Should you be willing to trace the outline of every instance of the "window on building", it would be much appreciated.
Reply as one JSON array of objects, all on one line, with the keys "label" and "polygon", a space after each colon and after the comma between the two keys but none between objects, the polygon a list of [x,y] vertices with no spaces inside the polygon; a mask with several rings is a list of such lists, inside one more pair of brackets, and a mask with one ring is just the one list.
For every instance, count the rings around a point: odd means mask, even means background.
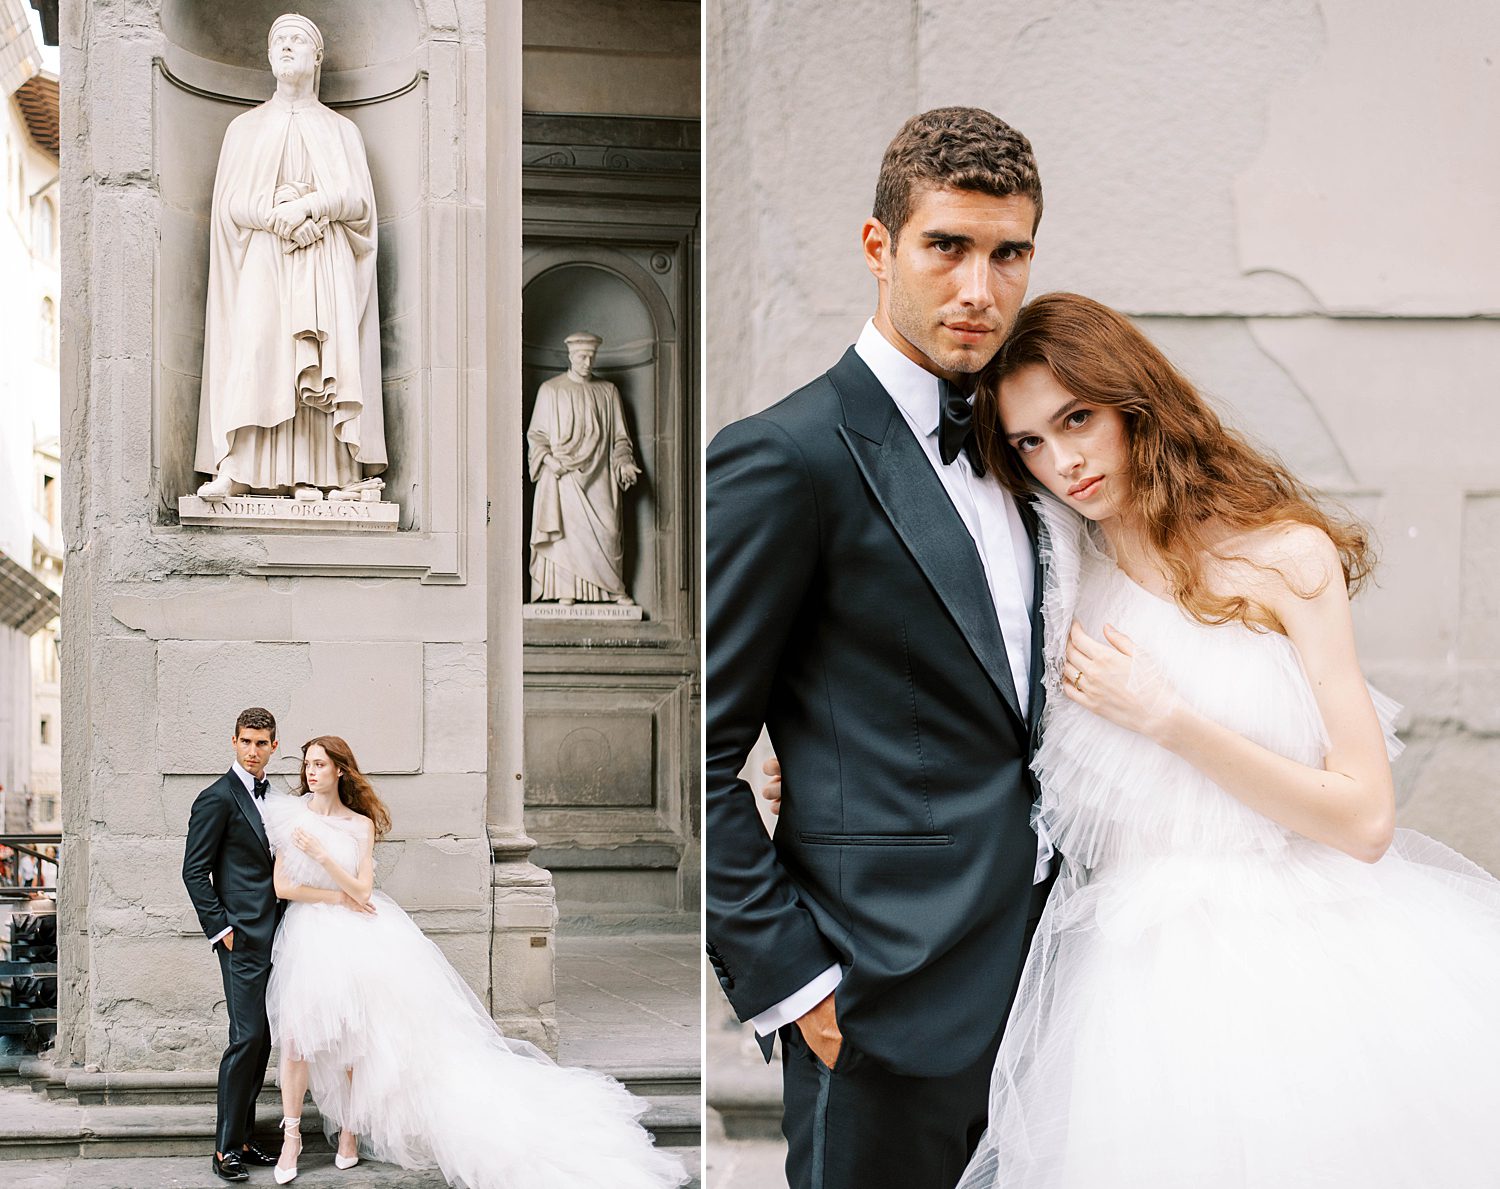
[{"label": "window on building", "polygon": [[51,260],[55,252],[56,238],[56,209],[50,197],[42,197],[34,203],[32,211],[32,247],[34,255],[47,260]]},{"label": "window on building", "polygon": [[39,739],[40,745],[45,746],[50,746],[52,741],[52,721],[50,717],[45,715],[40,718]]},{"label": "window on building", "polygon": [[11,194],[15,196],[15,217],[19,223],[25,211],[24,198],[25,192],[22,162],[14,144],[7,136],[6,146],[7,152],[7,183],[8,187],[7,200]]},{"label": "window on building", "polygon": [[56,476],[50,475],[42,475],[42,481],[41,500],[39,510],[48,524],[56,529],[59,523],[59,514],[58,491],[60,485]]},{"label": "window on building", "polygon": [[59,682],[60,668],[60,659],[58,653],[58,642],[55,629],[48,627],[38,634],[38,650],[40,658],[40,668],[41,680],[49,685]]},{"label": "window on building", "polygon": [[40,329],[41,341],[40,357],[48,364],[55,364],[57,360],[57,324],[55,303],[48,297],[43,297],[41,305],[41,325]]}]

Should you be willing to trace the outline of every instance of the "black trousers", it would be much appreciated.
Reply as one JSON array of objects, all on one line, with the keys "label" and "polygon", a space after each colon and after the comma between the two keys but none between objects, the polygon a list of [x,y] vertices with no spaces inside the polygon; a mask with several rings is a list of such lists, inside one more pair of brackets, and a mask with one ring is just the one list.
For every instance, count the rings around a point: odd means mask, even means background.
[{"label": "black trousers", "polygon": [[999,1035],[970,1068],[946,1077],[914,1077],[891,1072],[856,1050],[846,1038],[832,1071],[808,1048],[795,1023],[781,1029],[784,1109],[782,1129],[788,1143],[787,1178],[790,1189],[951,1189],[957,1183],[987,1124],[988,1091]]},{"label": "black trousers", "polygon": [[227,950],[221,942],[215,945],[221,967],[229,1024],[229,1042],[220,1063],[217,1093],[216,1151],[223,1153],[239,1149],[253,1134],[256,1104],[264,1083],[272,1043],[266,1008],[266,995],[271,968],[270,953],[243,949]]}]

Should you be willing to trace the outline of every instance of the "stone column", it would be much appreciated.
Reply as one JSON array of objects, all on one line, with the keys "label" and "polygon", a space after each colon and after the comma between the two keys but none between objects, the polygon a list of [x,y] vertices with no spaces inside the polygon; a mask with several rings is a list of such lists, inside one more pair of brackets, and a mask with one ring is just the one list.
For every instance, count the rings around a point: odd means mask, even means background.
[{"label": "stone column", "polygon": [[521,6],[506,0],[487,0],[486,195],[486,284],[490,298],[486,313],[488,442],[487,613],[489,684],[488,819],[493,857],[494,908],[491,971],[494,1016],[508,1035],[522,1036],[555,1053],[557,1038],[554,980],[555,898],[550,874],[530,861],[536,844],[524,827],[522,595],[526,558],[523,536],[522,477],[524,470],[521,376],[521,69]]}]

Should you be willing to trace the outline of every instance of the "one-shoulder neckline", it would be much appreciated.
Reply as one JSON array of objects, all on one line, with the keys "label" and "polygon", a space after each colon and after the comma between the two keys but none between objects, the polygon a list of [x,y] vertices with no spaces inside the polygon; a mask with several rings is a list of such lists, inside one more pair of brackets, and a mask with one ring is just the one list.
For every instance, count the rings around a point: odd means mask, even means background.
[{"label": "one-shoulder neckline", "polygon": [[1236,619],[1220,624],[1206,624],[1188,614],[1176,601],[1152,591],[1130,575],[1106,554],[1105,558],[1126,585],[1153,603],[1176,612],[1178,618],[1194,626],[1206,629],[1237,627],[1255,637],[1276,637],[1291,643],[1290,637],[1286,633],[1267,628],[1259,628]]},{"label": "one-shoulder neckline", "polygon": [[310,805],[305,803],[301,806],[305,813],[318,818],[323,821],[336,822],[357,822],[366,819],[361,815],[352,813],[344,815],[324,814],[313,810]]}]

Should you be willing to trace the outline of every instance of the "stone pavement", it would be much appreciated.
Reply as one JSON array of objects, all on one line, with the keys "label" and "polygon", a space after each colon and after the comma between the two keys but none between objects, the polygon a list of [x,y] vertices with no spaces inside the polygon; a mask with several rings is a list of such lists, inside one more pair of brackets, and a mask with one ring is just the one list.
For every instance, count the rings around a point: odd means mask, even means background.
[{"label": "stone pavement", "polygon": [[[6,1189],[209,1189],[227,1184],[212,1174],[208,1156],[109,1158],[78,1157],[69,1159],[10,1161],[0,1164],[0,1176]],[[348,1172],[335,1169],[330,1151],[310,1154],[299,1163],[299,1174],[293,1185],[315,1189],[319,1186],[343,1189],[445,1189],[446,1183],[438,1173],[418,1174],[388,1165],[363,1162]],[[254,1169],[247,1189],[275,1185],[270,1169]]]},{"label": "stone pavement", "polygon": [[[0,1166],[0,1182],[8,1189],[216,1189],[223,1189],[226,1183],[212,1174],[207,1156],[156,1158],[75,1158],[67,1160],[9,1161]],[[311,1154],[301,1161],[295,1186],[317,1189],[446,1189],[446,1182],[437,1173],[415,1173],[388,1165],[363,1162],[353,1170],[343,1171],[334,1168],[331,1151]],[[274,1185],[270,1169],[255,1169],[246,1185],[251,1189]],[[698,1159],[696,1151],[675,1150],[696,1178],[689,1189],[698,1187]]]},{"label": "stone pavement", "polygon": [[703,1179],[709,1189],[788,1189],[784,1172],[785,1148],[781,1142],[765,1139],[741,1140],[726,1140],[718,1135],[718,1129],[710,1121],[708,1142],[703,1155]]},{"label": "stone pavement", "polygon": [[561,931],[557,937],[556,1000],[560,1037],[559,1062],[612,1072],[625,1067],[670,1066],[699,1069],[701,1048],[701,1013],[698,994],[701,950],[696,933],[610,936],[568,936]]}]

